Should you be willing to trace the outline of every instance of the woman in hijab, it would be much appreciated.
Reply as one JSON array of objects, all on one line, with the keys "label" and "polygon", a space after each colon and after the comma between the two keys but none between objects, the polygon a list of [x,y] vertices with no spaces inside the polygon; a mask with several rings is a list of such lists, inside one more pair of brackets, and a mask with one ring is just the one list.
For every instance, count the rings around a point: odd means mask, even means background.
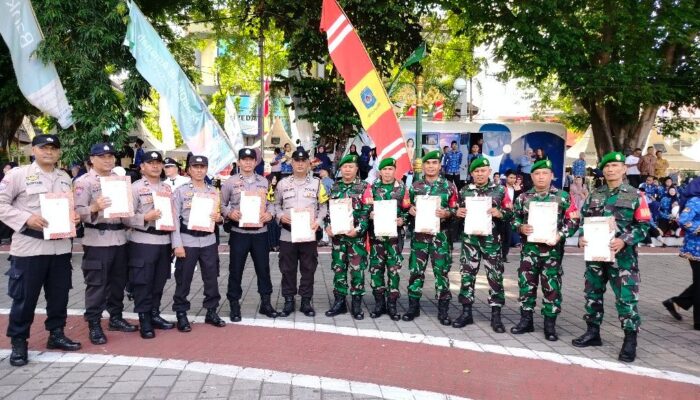
[{"label": "woman in hijab", "polygon": [[570,190],[570,194],[574,201],[575,206],[580,211],[583,205],[583,204],[589,193],[588,189],[583,181],[583,177],[579,176],[574,178],[574,181],[571,185]]},{"label": "woman in hijab", "polygon": [[676,231],[678,228],[679,200],[676,187],[671,186],[667,191],[665,196],[661,199],[659,209],[659,217],[658,222],[659,228],[663,231],[666,236],[677,236]]}]

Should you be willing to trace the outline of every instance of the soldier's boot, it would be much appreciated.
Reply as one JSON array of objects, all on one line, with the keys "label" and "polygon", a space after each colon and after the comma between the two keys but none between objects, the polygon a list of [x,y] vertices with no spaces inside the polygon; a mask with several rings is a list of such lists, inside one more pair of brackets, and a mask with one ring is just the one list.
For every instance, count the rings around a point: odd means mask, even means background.
[{"label": "soldier's boot", "polygon": [[226,325],[225,321],[221,319],[216,310],[216,308],[208,308],[205,317],[205,323],[212,325],[216,327],[223,327]]},{"label": "soldier's boot", "polygon": [[89,333],[89,338],[90,342],[94,345],[101,345],[107,343],[107,339],[101,326],[101,322],[99,318],[88,321]]},{"label": "soldier's boot", "polygon": [[51,330],[47,342],[47,349],[59,349],[65,351],[76,351],[81,349],[81,344],[72,340],[66,336],[65,336],[63,328],[56,328]]},{"label": "soldier's boot", "polygon": [[392,298],[390,297],[387,301],[387,312],[390,317],[393,321],[397,321],[401,319],[400,315],[397,311],[397,300],[396,298]]},{"label": "soldier's boot", "polygon": [[109,321],[108,326],[108,330],[113,331],[128,332],[134,332],[138,330],[138,326],[132,324],[127,321],[123,318],[121,314],[114,314],[116,315],[111,315]]},{"label": "soldier's boot", "polygon": [[11,338],[12,351],[10,357],[10,364],[13,366],[25,366],[28,362],[28,347],[27,340],[22,338]]},{"label": "soldier's boot", "polygon": [[175,328],[175,324],[166,320],[162,318],[158,309],[153,309],[151,312],[151,320],[152,326],[156,329],[167,330]]},{"label": "soldier's boot", "polygon": [[282,317],[286,317],[288,316],[295,311],[295,297],[293,296],[285,296],[285,301],[282,312],[281,312],[279,316]]},{"label": "soldier's boot", "polygon": [[544,336],[546,340],[551,341],[558,341],[558,336],[556,330],[556,317],[544,317]]},{"label": "soldier's boot", "polygon": [[462,328],[467,325],[473,324],[472,309],[472,304],[462,304],[463,309],[462,312],[454,321],[452,325],[455,328]]},{"label": "soldier's boot", "polygon": [[370,317],[374,319],[379,317],[387,313],[386,299],[383,293],[379,293],[374,295],[375,301],[375,306],[374,310],[370,313]]},{"label": "soldier's boot", "polygon": [[409,304],[407,312],[402,316],[402,321],[413,321],[416,317],[420,316],[420,301],[421,300],[409,297]]},{"label": "soldier's boot", "polygon": [[624,362],[634,362],[636,357],[637,337],[637,331],[625,331],[625,336],[624,340],[618,359]]},{"label": "soldier's boot", "polygon": [[152,318],[151,313],[145,313],[141,312],[143,313],[138,313],[139,322],[139,326],[140,336],[144,339],[151,339],[155,337],[155,332],[152,323]]},{"label": "soldier's boot", "polygon": [[[271,303],[271,297],[268,293],[264,295],[261,295],[261,302],[259,310],[259,313],[268,317],[269,318],[276,318],[278,314],[274,308]],[[240,307],[239,309],[239,316],[240,314]],[[240,322],[240,317],[239,320]]]},{"label": "soldier's boot", "polygon": [[192,329],[189,321],[187,315],[187,313],[183,311],[178,311],[177,313],[176,311],[176,315],[177,323],[176,321],[177,330],[181,332],[190,332]]},{"label": "soldier's boot", "polygon": [[338,315],[347,313],[347,304],[346,297],[341,295],[336,294],[335,297],[334,303],[329,310],[324,313],[328,317],[333,317]]},{"label": "soldier's boot", "polygon": [[510,330],[512,334],[522,334],[527,333],[534,332],[533,311],[531,310],[521,310],[521,316],[520,320],[517,325],[513,326]]},{"label": "soldier's boot", "polygon": [[602,341],[600,335],[600,328],[598,325],[589,322],[587,325],[587,329],[585,333],[579,337],[572,340],[572,345],[576,347],[602,346]]},{"label": "soldier's boot", "polygon": [[[232,300],[234,301],[230,301],[230,312],[229,316],[231,321],[234,322],[240,322],[241,320],[241,311],[240,304],[238,300]],[[261,304],[261,308],[262,310],[262,306]]]},{"label": "soldier's boot", "polygon": [[364,314],[362,310],[362,295],[353,295],[352,298],[352,302],[351,309],[353,318],[357,320],[361,320],[364,318]]},{"label": "soldier's boot", "polygon": [[505,328],[501,320],[501,307],[494,306],[492,307],[491,320],[491,326],[494,332],[499,333],[503,333],[505,332]]},{"label": "soldier's boot", "polygon": [[438,319],[441,324],[445,326],[448,326],[452,324],[452,321],[448,314],[449,306],[449,299],[438,300]]},{"label": "soldier's boot", "polygon": [[315,310],[313,307],[311,297],[302,297],[300,305],[300,312],[302,312],[305,316],[310,317],[314,317],[315,315]]}]

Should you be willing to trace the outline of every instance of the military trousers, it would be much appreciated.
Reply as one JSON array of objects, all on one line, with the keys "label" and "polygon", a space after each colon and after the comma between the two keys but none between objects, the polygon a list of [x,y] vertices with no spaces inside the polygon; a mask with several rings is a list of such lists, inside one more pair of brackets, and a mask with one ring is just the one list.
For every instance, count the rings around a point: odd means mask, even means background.
[{"label": "military trousers", "polygon": [[432,262],[433,271],[435,279],[435,284],[436,298],[440,300],[447,300],[451,299],[451,294],[449,288],[448,274],[451,266],[451,248],[445,231],[440,231],[436,235],[432,235],[421,233],[414,233],[413,239],[411,243],[411,251],[409,259],[409,271],[408,296],[415,299],[420,299],[422,292],[425,279],[425,270],[429,260]]},{"label": "military trousers", "polygon": [[160,310],[160,308],[164,287],[171,275],[171,268],[172,250],[170,244],[148,244],[133,242],[128,242],[127,246],[128,252],[129,280],[134,298],[134,311],[138,313],[145,313],[154,310]]},{"label": "military trousers", "polygon": [[261,295],[270,295],[273,291],[270,274],[269,260],[268,232],[251,234],[243,233],[232,231],[229,238],[230,254],[229,272],[227,292],[227,299],[230,301],[239,301],[242,296],[242,289],[241,284],[244,267],[249,254],[251,256],[256,274],[258,293]]},{"label": "military trousers", "polygon": [[176,312],[185,312],[190,309],[191,304],[188,298],[194,273],[195,266],[199,263],[203,285],[204,298],[203,301],[203,307],[207,309],[218,308],[221,297],[219,291],[218,284],[219,268],[218,245],[214,244],[204,247],[184,247],[186,255],[184,258],[177,258],[174,272],[176,284],[172,309]]},{"label": "military trousers", "polygon": [[536,305],[538,284],[540,284],[543,293],[541,314],[546,317],[555,317],[561,312],[562,294],[562,270],[561,265],[563,254],[563,243],[554,247],[536,243],[525,243],[522,249],[520,265],[518,269],[519,299],[521,306],[521,310],[533,311]]},{"label": "military trousers", "polygon": [[403,258],[400,247],[400,238],[392,238],[372,237],[371,240],[369,270],[370,276],[370,285],[375,295],[383,295],[388,291],[388,296],[393,299],[397,299],[400,295],[399,288],[400,279],[399,275],[402,265]]},{"label": "military trousers", "polygon": [[462,304],[474,304],[474,289],[477,275],[482,261],[486,270],[488,285],[489,283],[489,302],[490,306],[502,307],[505,303],[505,295],[503,283],[503,276],[504,268],[502,260],[501,245],[498,238],[491,235],[485,236],[466,235],[462,233],[462,247],[460,256],[461,274],[461,286],[459,294],[459,302]]},{"label": "military trousers", "polygon": [[106,309],[111,316],[118,316],[122,314],[124,308],[123,299],[128,276],[127,257],[127,244],[119,246],[109,246],[105,247],[83,246],[84,252],[81,269],[83,273],[85,285],[85,309],[84,318],[89,321],[101,318],[102,312]]},{"label": "military trousers", "polygon": [[[313,293],[314,277],[318,263],[317,242],[294,243],[285,241],[280,241],[279,258],[279,267],[282,275],[281,284],[281,292],[283,296],[294,296],[298,293],[301,297],[312,297]],[[297,275],[300,275],[297,291]]]},{"label": "military trousers", "polygon": [[[332,238],[332,255],[331,268],[334,273],[333,283],[335,295],[345,296],[349,294],[354,295],[364,295],[365,291],[365,271],[367,268],[367,252],[363,238],[350,238],[346,236],[337,236]],[[348,269],[350,272],[350,287],[348,287]]]}]

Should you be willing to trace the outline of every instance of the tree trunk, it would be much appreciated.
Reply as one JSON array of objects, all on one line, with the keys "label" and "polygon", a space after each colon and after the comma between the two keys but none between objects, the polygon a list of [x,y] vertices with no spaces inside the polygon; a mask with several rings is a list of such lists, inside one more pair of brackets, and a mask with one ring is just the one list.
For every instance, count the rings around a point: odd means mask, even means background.
[{"label": "tree trunk", "polygon": [[0,148],[6,148],[21,125],[24,115],[23,113],[13,108],[5,108],[0,115]]}]

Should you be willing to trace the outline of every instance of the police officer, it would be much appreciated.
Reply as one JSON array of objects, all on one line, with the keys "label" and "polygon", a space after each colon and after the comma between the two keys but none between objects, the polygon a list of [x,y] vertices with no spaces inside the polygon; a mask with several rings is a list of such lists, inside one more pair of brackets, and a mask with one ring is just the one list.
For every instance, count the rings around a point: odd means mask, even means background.
[{"label": "police officer", "polygon": [[[272,220],[273,205],[266,202],[266,196],[269,189],[269,182],[263,177],[254,172],[257,160],[256,152],[249,148],[242,148],[238,154],[238,163],[240,174],[232,175],[223,185],[221,190],[222,202],[222,214],[232,225],[229,238],[230,258],[227,297],[230,303],[230,316],[232,323],[241,321],[240,301],[242,294],[241,280],[247,257],[250,253],[256,271],[258,291],[261,297],[259,312],[273,319],[278,315],[271,303],[272,286],[269,265],[269,250],[267,236],[267,223]],[[264,225],[259,228],[247,228],[238,226],[242,215],[240,210],[241,192],[256,193],[261,196],[261,201],[267,203],[259,221]]]},{"label": "police officer", "polygon": [[85,284],[85,310],[84,317],[89,326],[89,338],[92,344],[99,345],[107,343],[107,338],[102,329],[100,320],[105,307],[110,314],[109,329],[124,332],[134,332],[138,328],[122,318],[124,291],[127,281],[127,252],[125,227],[120,218],[105,218],[103,211],[111,205],[111,199],[102,196],[100,178],[104,177],[117,176],[112,171],[115,165],[115,150],[110,143],[99,143],[92,146],[90,153],[91,169],[75,181],[75,210],[81,218],[84,228],[84,236],[81,241],[84,251],[82,268]]},{"label": "police officer", "polygon": [[[601,346],[600,328],[604,311],[603,299],[608,281],[615,295],[617,311],[625,337],[618,359],[624,362],[633,362],[636,357],[637,335],[641,321],[637,306],[638,302],[640,277],[637,258],[637,246],[646,236],[649,227],[650,213],[648,207],[643,203],[635,188],[623,182],[626,170],[624,154],[617,152],[612,152],[605,155],[599,164],[605,178],[605,184],[594,190],[584,203],[581,213],[582,217],[614,216],[616,226],[616,233],[610,244],[610,249],[615,255],[615,262],[586,261],[585,280],[585,312],[584,319],[587,324],[587,331],[581,336],[571,341],[575,347]],[[584,227],[580,229],[579,247],[584,247],[587,243]]]},{"label": "police officer", "polygon": [[[187,171],[191,178],[191,182],[182,186],[175,190],[174,199],[176,219],[176,230],[172,235],[172,246],[176,257],[175,272],[176,286],[173,301],[173,309],[176,313],[177,323],[177,329],[181,332],[188,332],[192,330],[186,314],[190,307],[190,303],[187,298],[189,294],[195,267],[199,262],[204,288],[204,298],[203,305],[207,310],[204,323],[219,327],[225,326],[225,322],[219,317],[217,310],[219,306],[220,296],[218,286],[219,264],[218,247],[214,233],[192,230],[187,228],[193,200],[195,193],[214,194],[218,196],[217,189],[205,182],[208,165],[207,157],[196,155],[189,157]],[[212,221],[217,223],[223,221],[218,204],[211,216]]]},{"label": "police officer", "polygon": [[173,328],[174,324],[166,320],[160,316],[160,306],[165,284],[170,277],[171,250],[171,231],[156,229],[156,221],[162,217],[161,212],[154,207],[153,193],[171,194],[171,187],[160,179],[163,168],[163,159],[161,153],[154,151],[144,152],[143,161],[140,165],[142,179],[132,183],[132,196],[135,216],[125,221],[132,229],[128,244],[129,281],[133,289],[134,303],[134,311],[138,313],[140,334],[143,339],[150,339],[155,337],[154,328],[167,330]]},{"label": "police officer", "polygon": [[[317,232],[326,216],[328,196],[323,185],[319,179],[310,175],[310,165],[308,153],[302,148],[292,152],[292,160],[293,174],[281,180],[276,187],[274,198],[275,218],[282,228],[280,238],[279,267],[282,274],[281,289],[285,302],[280,316],[286,317],[295,311],[295,296],[297,292],[301,297],[300,311],[307,316],[316,316],[312,303],[314,276],[318,262],[318,256],[316,240],[305,242],[291,243],[291,209],[311,209],[315,215],[311,228]],[[301,273],[297,291],[297,270]]]},{"label": "police officer", "polygon": [[[81,349],[81,344],[70,339],[63,334],[66,323],[68,295],[71,285],[71,249],[72,243],[70,239],[44,240],[42,231],[49,223],[41,216],[40,195],[50,193],[72,193],[71,177],[54,167],[60,156],[60,142],[56,135],[36,135],[32,141],[32,153],[36,160],[32,164],[10,170],[0,183],[0,219],[14,231],[10,250],[11,260],[8,276],[8,294],[13,299],[8,323],[7,336],[11,338],[12,350],[9,363],[14,366],[24,366],[28,363],[27,344],[38,298],[43,286],[47,302],[45,328],[50,332],[46,348],[73,351]],[[71,210],[73,221],[78,224],[80,218]]]}]

